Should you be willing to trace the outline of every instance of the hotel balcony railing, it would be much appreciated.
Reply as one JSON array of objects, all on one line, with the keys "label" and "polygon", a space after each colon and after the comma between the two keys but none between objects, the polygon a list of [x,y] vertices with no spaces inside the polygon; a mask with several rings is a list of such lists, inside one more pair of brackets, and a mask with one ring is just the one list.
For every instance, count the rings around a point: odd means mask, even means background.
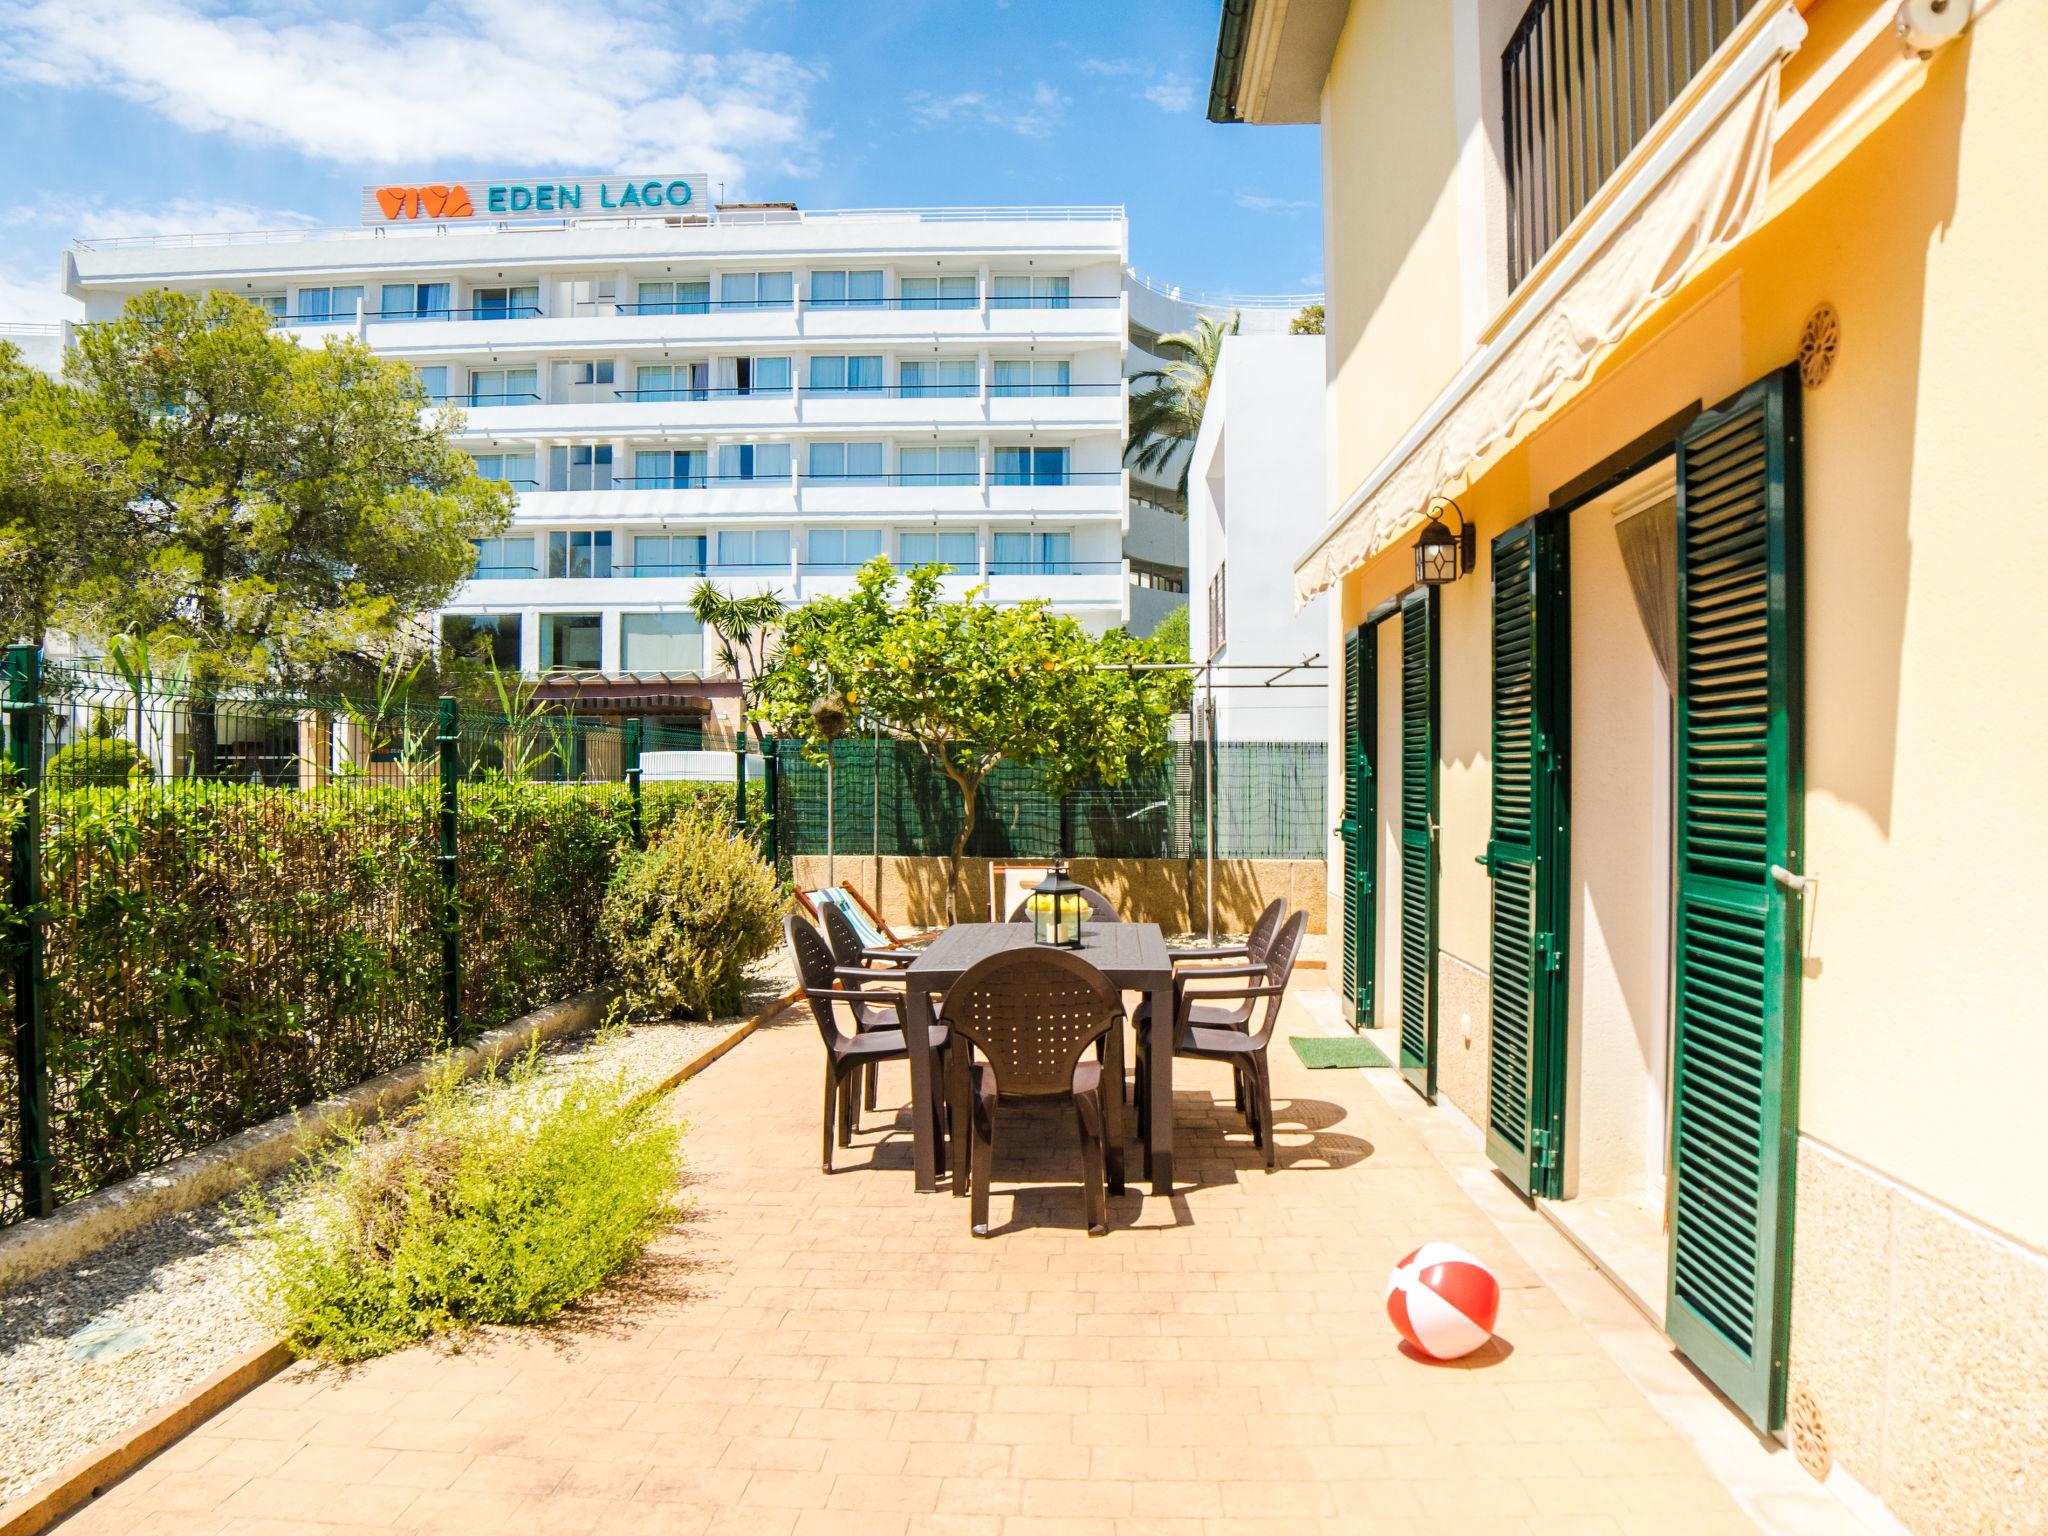
[{"label": "hotel balcony railing", "polygon": [[1522,281],[1737,25],[1757,0],[1535,0],[1524,14],[1501,58],[1510,284]]},{"label": "hotel balcony railing", "polygon": [[474,407],[533,404],[541,403],[542,397],[538,392],[515,392],[494,391],[490,392],[450,392],[429,394],[429,400],[437,404],[453,404]]},{"label": "hotel balcony railing", "polygon": [[1120,470],[1069,470],[1057,473],[1016,471],[992,471],[989,478],[990,486],[1052,486],[1119,483],[1124,473]]},{"label": "hotel balcony railing", "polygon": [[[614,399],[630,402],[696,402],[754,397],[787,398],[792,394],[792,386],[785,384],[779,386],[767,385],[723,387],[663,386],[611,390]],[[569,403],[602,403],[597,396]]]},{"label": "hotel balcony railing", "polygon": [[[694,315],[730,311],[784,310],[799,306],[793,298],[736,300],[708,299],[631,301],[608,299],[577,300],[572,308],[578,316]],[[929,311],[973,311],[984,306],[982,295],[905,296],[901,294],[861,299],[801,299],[801,307],[806,310]],[[1112,309],[1120,307],[1121,295],[990,295],[984,300],[988,309]]]},{"label": "hotel balcony railing", "polygon": [[762,475],[721,474],[708,472],[699,474],[681,473],[641,475],[614,475],[611,480],[611,489],[701,489],[725,486],[753,486],[785,490],[789,488],[790,478],[786,472]]},{"label": "hotel balcony railing", "polygon": [[804,472],[801,476],[802,484],[825,486],[940,486],[949,485],[974,486],[979,483],[978,472],[960,471],[898,472]]},{"label": "hotel balcony railing", "polygon": [[524,478],[510,478],[499,476],[480,475],[479,478],[492,480],[522,491],[536,491],[541,488],[538,479]]}]

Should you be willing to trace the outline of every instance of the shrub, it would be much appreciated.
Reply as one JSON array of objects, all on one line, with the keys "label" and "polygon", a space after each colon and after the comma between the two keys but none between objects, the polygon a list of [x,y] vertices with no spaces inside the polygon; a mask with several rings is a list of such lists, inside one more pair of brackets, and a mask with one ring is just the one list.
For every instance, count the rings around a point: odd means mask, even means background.
[{"label": "shrub", "polygon": [[61,749],[51,756],[45,766],[45,782],[53,789],[99,786],[126,786],[132,778],[145,779],[152,777],[152,767],[127,740],[116,737],[89,736]]},{"label": "shrub", "polygon": [[541,1323],[602,1286],[641,1253],[650,1237],[674,1215],[682,1126],[634,1097],[622,1072],[545,1074],[533,1049],[505,1075],[463,1088],[452,1068],[437,1074],[404,1123],[374,1142],[355,1128],[296,1166],[272,1195],[246,1194],[242,1205],[258,1234],[262,1286],[285,1337],[301,1352],[339,1363],[386,1353],[440,1333],[484,1325]]},{"label": "shrub", "polygon": [[[54,791],[46,797],[43,841],[50,1043],[59,1198],[67,1201],[433,1051],[441,1042],[437,799],[431,786],[328,786],[305,790],[167,780],[112,793]],[[464,1027],[479,1031],[607,979],[609,962],[594,928],[606,885],[627,835],[623,785],[463,785],[458,819]]]},{"label": "shrub", "polygon": [[745,968],[774,944],[780,893],[772,872],[746,841],[688,815],[673,820],[647,849],[626,854],[605,896],[599,925],[630,1007],[634,1012],[712,1017],[736,1009],[744,997]]}]

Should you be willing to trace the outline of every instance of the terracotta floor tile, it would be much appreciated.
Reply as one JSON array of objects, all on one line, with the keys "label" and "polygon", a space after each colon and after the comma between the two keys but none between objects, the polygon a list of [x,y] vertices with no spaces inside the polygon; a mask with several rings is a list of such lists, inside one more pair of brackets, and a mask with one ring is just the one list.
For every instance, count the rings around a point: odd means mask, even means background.
[{"label": "terracotta floor tile", "polygon": [[[64,1536],[299,1535],[309,1527],[484,1533],[611,1531],[681,1536],[1091,1536],[1345,1532],[1695,1536],[1749,1528],[1733,1501],[1362,1072],[1306,1072],[1286,1049],[1273,1054],[1281,1172],[1266,1174],[1218,1073],[1188,1066],[1175,1083],[1180,1181],[1172,1199],[1151,1197],[1137,1165],[1105,1239],[1083,1234],[1070,1110],[1007,1104],[998,1133],[994,1239],[970,1237],[965,1201],[912,1192],[902,1069],[883,1073],[883,1100],[827,1179],[816,1173],[816,1033],[799,1019],[762,1030],[678,1095],[689,1133],[695,1218],[659,1244],[689,1262],[689,1288],[636,1300],[633,1316],[600,1333],[493,1331],[460,1352],[420,1348],[343,1373],[295,1370],[268,1384],[67,1523]],[[1492,1261],[1508,1289],[1498,1348],[1453,1371],[1401,1355],[1382,1312],[1385,1275],[1424,1236],[1459,1242]],[[1307,1009],[1290,999],[1287,1025],[1314,1031]]]}]

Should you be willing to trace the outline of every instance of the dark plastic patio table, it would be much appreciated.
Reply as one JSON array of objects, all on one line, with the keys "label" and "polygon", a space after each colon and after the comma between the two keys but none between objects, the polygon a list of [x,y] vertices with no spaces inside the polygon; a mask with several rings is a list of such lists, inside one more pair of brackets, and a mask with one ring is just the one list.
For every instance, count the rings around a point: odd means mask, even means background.
[{"label": "dark plastic patio table", "polygon": [[[976,962],[994,953],[1033,944],[1033,929],[1029,923],[967,923],[948,928],[918,955],[907,971],[915,1187],[920,1193],[936,1190],[939,1164],[937,1103],[941,1090],[926,1030],[916,1026],[934,1022],[934,996],[940,997]],[[1171,960],[1160,926],[1146,923],[1086,923],[1078,952],[1123,990],[1145,994],[1150,1001],[1151,1055],[1156,1066],[1151,1077],[1150,1135],[1145,1147],[1145,1167],[1155,1194],[1171,1193],[1173,1174],[1171,1075],[1173,1009]],[[1106,1056],[1107,1074],[1119,1090],[1105,1097],[1109,1189],[1114,1194],[1124,1193],[1124,1061],[1123,1030],[1110,1033]],[[965,1182],[955,1172],[955,1193],[965,1194]]]}]

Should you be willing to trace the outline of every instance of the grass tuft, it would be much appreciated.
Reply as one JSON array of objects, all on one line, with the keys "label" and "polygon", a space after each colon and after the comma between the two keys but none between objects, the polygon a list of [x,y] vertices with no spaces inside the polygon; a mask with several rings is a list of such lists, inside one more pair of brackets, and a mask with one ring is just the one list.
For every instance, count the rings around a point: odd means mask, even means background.
[{"label": "grass tuft", "polygon": [[545,1072],[536,1046],[505,1071],[464,1086],[454,1066],[436,1074],[404,1119],[371,1138],[357,1125],[299,1163],[271,1194],[245,1193],[241,1207],[257,1234],[265,1295],[287,1340],[302,1354],[340,1363],[378,1356],[440,1334],[491,1324],[539,1324],[601,1288],[636,1259],[654,1234],[675,1217],[683,1126],[634,1098],[623,1073]]}]

